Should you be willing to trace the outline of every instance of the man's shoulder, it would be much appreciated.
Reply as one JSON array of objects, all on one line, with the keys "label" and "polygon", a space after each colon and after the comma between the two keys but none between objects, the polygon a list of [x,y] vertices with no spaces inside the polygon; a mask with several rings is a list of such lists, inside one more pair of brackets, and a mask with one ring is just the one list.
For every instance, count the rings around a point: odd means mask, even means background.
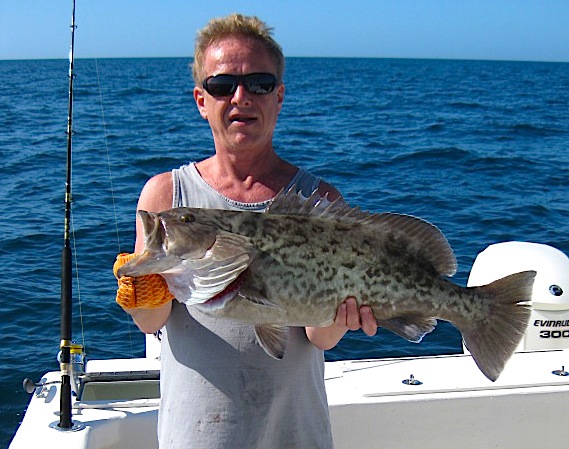
[{"label": "man's shoulder", "polygon": [[165,172],[153,176],[148,180],[143,188],[139,198],[139,203],[138,208],[146,210],[159,211],[171,208],[173,192],[172,180],[172,176],[171,172]]},{"label": "man's shoulder", "polygon": [[167,171],[169,172],[165,172],[157,174],[151,177],[147,182],[147,184],[150,183],[159,184],[167,182],[170,182],[172,178],[172,171]]}]

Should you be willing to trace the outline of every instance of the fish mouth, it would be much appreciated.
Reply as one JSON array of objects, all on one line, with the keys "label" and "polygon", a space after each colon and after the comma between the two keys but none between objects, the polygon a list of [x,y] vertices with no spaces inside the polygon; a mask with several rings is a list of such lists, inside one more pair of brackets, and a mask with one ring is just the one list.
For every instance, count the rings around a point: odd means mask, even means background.
[{"label": "fish mouth", "polygon": [[119,278],[122,276],[138,277],[152,274],[165,272],[179,264],[177,260],[164,256],[162,252],[158,254],[148,251],[146,251],[135,257],[118,269],[117,274]]},{"label": "fish mouth", "polygon": [[117,276],[126,276],[137,277],[166,271],[180,263],[167,255],[168,246],[167,231],[164,221],[155,213],[139,210],[138,215],[141,221],[143,227],[145,238],[145,250],[118,269]]}]

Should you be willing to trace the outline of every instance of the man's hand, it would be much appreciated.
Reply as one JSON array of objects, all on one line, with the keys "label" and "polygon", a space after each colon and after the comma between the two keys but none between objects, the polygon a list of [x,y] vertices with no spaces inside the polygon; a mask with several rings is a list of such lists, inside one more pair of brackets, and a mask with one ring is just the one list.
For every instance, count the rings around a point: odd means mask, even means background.
[{"label": "man's hand", "polygon": [[361,328],[366,335],[371,336],[376,334],[378,326],[370,306],[363,305],[358,309],[357,303],[355,297],[348,297],[338,308],[334,323],[337,326],[346,328],[350,330],[355,331]]},{"label": "man's hand", "polygon": [[338,308],[335,319],[333,324],[327,327],[306,327],[306,333],[308,338],[318,349],[327,350],[333,348],[340,340],[348,330],[354,331],[361,328],[366,335],[371,336],[376,334],[378,326],[372,311],[371,307],[364,305],[358,309],[357,300],[353,297],[348,297]]}]

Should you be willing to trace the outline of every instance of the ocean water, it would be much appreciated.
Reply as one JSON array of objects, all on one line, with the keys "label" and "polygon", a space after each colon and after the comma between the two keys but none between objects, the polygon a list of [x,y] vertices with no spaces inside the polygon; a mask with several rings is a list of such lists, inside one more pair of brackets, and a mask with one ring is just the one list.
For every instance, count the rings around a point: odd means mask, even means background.
[{"label": "ocean water", "polygon": [[[436,224],[446,235],[460,263],[455,282],[465,285],[474,257],[489,244],[512,239],[550,244],[569,254],[569,64],[553,63],[364,59],[289,58],[287,62],[285,103],[274,138],[277,150],[283,157],[321,176],[339,188],[350,203],[371,211],[393,211],[419,216]],[[194,105],[187,59],[76,60],[73,180],[73,249],[76,256],[74,290],[74,339],[84,343],[89,358],[144,356],[143,336],[114,302],[115,282],[111,269],[116,253],[133,250],[135,201],[142,186],[151,175],[212,154],[212,141],[207,124],[200,117]],[[0,61],[0,201],[4,225],[0,245],[0,304],[2,345],[0,351],[0,445],[8,445],[30,397],[20,387],[25,376],[37,381],[45,371],[58,369],[60,270],[64,209],[67,102],[67,60]],[[359,332],[351,333],[327,355],[328,360],[461,352],[460,334],[448,324],[442,323],[417,346],[382,330],[372,339]]]}]

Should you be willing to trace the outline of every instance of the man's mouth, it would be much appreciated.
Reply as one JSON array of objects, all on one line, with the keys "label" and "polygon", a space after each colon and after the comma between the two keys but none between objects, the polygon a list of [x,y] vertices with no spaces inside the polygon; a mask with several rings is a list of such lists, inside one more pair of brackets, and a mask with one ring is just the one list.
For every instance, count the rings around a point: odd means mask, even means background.
[{"label": "man's mouth", "polygon": [[249,123],[253,122],[257,120],[255,117],[242,115],[235,115],[229,118],[232,123]]}]

